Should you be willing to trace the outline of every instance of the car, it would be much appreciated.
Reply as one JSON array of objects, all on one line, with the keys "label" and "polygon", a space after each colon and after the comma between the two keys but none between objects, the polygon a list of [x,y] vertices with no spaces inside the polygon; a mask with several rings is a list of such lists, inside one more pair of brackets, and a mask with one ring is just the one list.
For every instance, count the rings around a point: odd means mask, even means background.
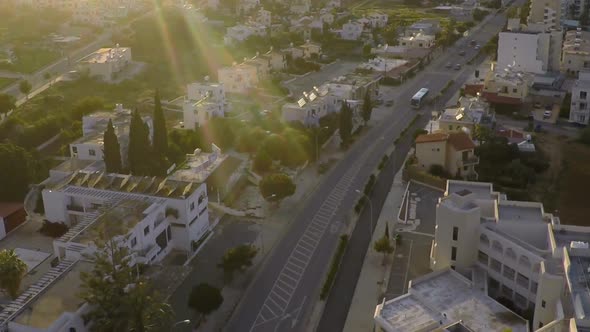
[{"label": "car", "polygon": [[461,64],[455,64],[454,69],[456,70],[460,70],[461,68]]},{"label": "car", "polygon": [[536,109],[541,109],[542,107],[541,103],[540,102],[536,102],[533,107]]},{"label": "car", "polygon": [[452,66],[452,65],[450,62],[446,64],[445,67],[446,68],[451,68]]},{"label": "car", "polygon": [[476,51],[477,50],[480,50],[481,46],[479,44],[474,47]]},{"label": "car", "polygon": [[463,56],[467,53],[463,50],[461,50],[459,53],[460,56]]},{"label": "car", "polygon": [[551,118],[552,114],[552,112],[547,110],[543,112],[543,117],[544,119],[548,119]]},{"label": "car", "polygon": [[470,45],[474,46],[475,44],[476,46],[476,41],[475,40],[471,40],[470,43]]}]

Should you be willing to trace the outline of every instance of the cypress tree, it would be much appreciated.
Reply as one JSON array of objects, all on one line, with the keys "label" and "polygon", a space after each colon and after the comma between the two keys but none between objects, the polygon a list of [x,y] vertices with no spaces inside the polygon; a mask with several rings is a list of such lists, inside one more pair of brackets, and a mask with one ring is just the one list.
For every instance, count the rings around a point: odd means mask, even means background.
[{"label": "cypress tree", "polygon": [[341,108],[340,115],[340,126],[339,131],[342,142],[341,145],[345,147],[349,144],[351,138],[353,122],[352,124],[352,110],[346,101],[344,101]]},{"label": "cypress tree", "polygon": [[117,137],[111,120],[110,119],[107,128],[104,134],[104,159],[106,167],[106,171],[109,173],[120,173],[122,169],[122,165],[120,149],[120,145]]},{"label": "cypress tree", "polygon": [[156,90],[154,98],[154,107],[153,122],[154,126],[153,133],[153,144],[154,152],[158,154],[160,159],[165,158],[168,148],[166,123],[161,104],[160,96],[158,90]]},{"label": "cypress tree", "polygon": [[150,154],[151,148],[149,137],[149,128],[143,121],[137,110],[135,110],[132,116],[130,127],[129,140],[128,159],[129,169],[132,174],[139,175],[150,175],[152,162]]}]

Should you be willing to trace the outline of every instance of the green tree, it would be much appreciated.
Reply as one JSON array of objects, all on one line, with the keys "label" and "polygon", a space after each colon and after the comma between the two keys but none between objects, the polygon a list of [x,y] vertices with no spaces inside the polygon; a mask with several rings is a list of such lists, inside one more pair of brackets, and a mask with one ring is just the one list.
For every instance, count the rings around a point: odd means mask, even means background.
[{"label": "green tree", "polygon": [[371,117],[372,112],[373,108],[373,103],[370,96],[370,90],[365,93],[362,111],[362,117],[366,126]]},{"label": "green tree", "polygon": [[122,165],[120,147],[116,133],[110,118],[105,132],[103,141],[104,143],[104,160],[107,173],[120,173],[122,170]]},{"label": "green tree", "polygon": [[153,130],[153,150],[154,154],[157,159],[155,163],[154,163],[156,167],[155,174],[164,175],[167,167],[166,157],[168,148],[168,135],[166,126],[166,122],[162,108],[159,91],[156,90],[154,98]]},{"label": "green tree", "polygon": [[375,251],[383,254],[383,258],[382,265],[385,265],[385,260],[388,254],[391,254],[394,250],[394,248],[389,238],[388,234],[384,234],[381,238],[374,242],[374,246],[373,246]]},{"label": "green tree", "polygon": [[84,317],[93,323],[90,331],[103,332],[132,331],[152,332],[167,330],[171,327],[172,317],[172,310],[155,291],[149,281],[137,275],[136,268],[130,265],[130,254],[128,248],[111,239],[99,245],[99,250],[91,258],[94,264],[91,272],[82,272],[80,276],[81,280],[81,290],[80,297],[90,305],[91,311]]},{"label": "green tree", "polygon": [[526,24],[529,22],[527,22],[530,11],[531,5],[531,0],[527,0],[525,4],[521,7],[520,16],[520,20],[521,24]]},{"label": "green tree", "polygon": [[473,11],[472,16],[474,21],[479,22],[483,20],[489,13],[489,11],[477,8],[476,7]]},{"label": "green tree", "polygon": [[9,143],[0,143],[0,201],[21,201],[26,195],[29,185],[34,182],[36,174],[37,163],[31,154],[24,149],[16,145]]},{"label": "green tree", "polygon": [[27,266],[17,255],[13,249],[5,249],[0,251],[0,289],[7,293],[13,299],[17,297],[21,282],[28,270]]},{"label": "green tree", "polygon": [[90,114],[99,110],[104,109],[104,101],[101,97],[90,96],[88,97],[84,97],[76,101],[76,102],[73,106],[71,113],[71,119],[80,121],[84,115]]},{"label": "green tree", "polygon": [[569,118],[571,105],[571,97],[572,97],[571,93],[566,93],[566,94],[561,106],[559,116],[565,118]]},{"label": "green tree", "polygon": [[272,160],[268,153],[263,149],[260,149],[260,150],[256,155],[253,161],[253,170],[258,173],[264,173],[268,171],[272,168]]},{"label": "green tree", "polygon": [[5,114],[17,107],[16,106],[15,103],[15,99],[12,95],[4,94],[0,93],[0,114]]},{"label": "green tree", "polygon": [[263,141],[262,145],[262,149],[266,151],[270,157],[274,160],[279,160],[277,161],[283,160],[286,153],[291,153],[288,151],[286,151],[287,142],[285,138],[278,134],[271,134]]},{"label": "green tree", "polygon": [[32,86],[30,82],[26,80],[22,80],[19,84],[19,91],[24,94],[25,94],[27,100],[28,100],[29,94],[32,89]]},{"label": "green tree", "polygon": [[257,255],[258,249],[253,245],[248,245],[240,245],[230,249],[225,252],[220,263],[219,262],[218,267],[222,269],[226,280],[231,282],[233,278],[235,272],[239,272],[244,270],[248,267],[252,265],[252,260]]},{"label": "green tree", "polygon": [[263,177],[259,184],[259,188],[262,196],[269,201],[279,201],[286,197],[293,195],[295,192],[296,186],[288,175],[284,173],[273,173],[275,174],[270,174]]},{"label": "green tree", "polygon": [[345,100],[342,105],[340,112],[340,126],[339,131],[342,142],[341,145],[346,148],[350,142],[352,133],[353,122],[352,121],[352,110]]},{"label": "green tree", "polygon": [[479,125],[480,124],[476,125],[475,126],[473,136],[474,138],[480,142],[484,142],[492,138],[493,134],[490,128],[485,126]]},{"label": "green tree", "polygon": [[190,293],[188,302],[188,306],[192,309],[205,316],[216,310],[220,307],[224,300],[220,289],[205,283],[201,283],[192,288]]},{"label": "green tree", "polygon": [[138,111],[134,110],[130,124],[128,155],[128,166],[131,173],[135,175],[149,175],[152,173],[151,162],[151,147],[149,137],[149,129],[147,125],[140,116]]}]

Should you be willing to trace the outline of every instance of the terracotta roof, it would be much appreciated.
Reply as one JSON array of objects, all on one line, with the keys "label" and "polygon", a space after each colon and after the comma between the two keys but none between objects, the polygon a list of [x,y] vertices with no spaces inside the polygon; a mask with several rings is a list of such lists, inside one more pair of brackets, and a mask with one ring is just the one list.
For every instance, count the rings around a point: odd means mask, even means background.
[{"label": "terracotta roof", "polygon": [[455,150],[460,151],[465,150],[472,149],[476,148],[474,143],[469,136],[469,135],[463,132],[457,132],[459,133],[455,133],[449,134],[448,141],[454,148]]},{"label": "terracotta roof", "polygon": [[482,95],[489,103],[500,104],[517,105],[521,105],[522,101],[518,98],[508,97],[504,96],[500,96],[496,93],[492,93],[483,91]]},{"label": "terracotta roof", "polygon": [[9,216],[15,212],[23,208],[24,207],[23,203],[17,202],[0,202],[0,217],[4,218]]},{"label": "terracotta roof", "polygon": [[519,131],[512,129],[503,129],[503,128],[496,131],[496,135],[503,137],[510,138],[519,139],[523,139],[525,138],[525,134]]},{"label": "terracotta roof", "polygon": [[417,143],[425,143],[442,141],[446,141],[449,135],[445,133],[434,133],[432,134],[424,134],[417,136],[416,140],[414,141]]}]

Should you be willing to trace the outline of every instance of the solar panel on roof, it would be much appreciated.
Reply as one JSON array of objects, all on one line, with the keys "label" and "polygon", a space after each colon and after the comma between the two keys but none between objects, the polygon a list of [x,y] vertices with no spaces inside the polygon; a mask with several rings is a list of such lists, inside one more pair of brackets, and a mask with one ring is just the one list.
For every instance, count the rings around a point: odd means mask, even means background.
[{"label": "solar panel on roof", "polygon": [[309,100],[312,101],[313,101],[317,98],[316,94],[312,92],[309,96]]},{"label": "solar panel on roof", "polygon": [[306,100],[304,98],[300,98],[302,99],[299,99],[297,103],[298,103],[299,107],[302,107],[306,104]]}]

